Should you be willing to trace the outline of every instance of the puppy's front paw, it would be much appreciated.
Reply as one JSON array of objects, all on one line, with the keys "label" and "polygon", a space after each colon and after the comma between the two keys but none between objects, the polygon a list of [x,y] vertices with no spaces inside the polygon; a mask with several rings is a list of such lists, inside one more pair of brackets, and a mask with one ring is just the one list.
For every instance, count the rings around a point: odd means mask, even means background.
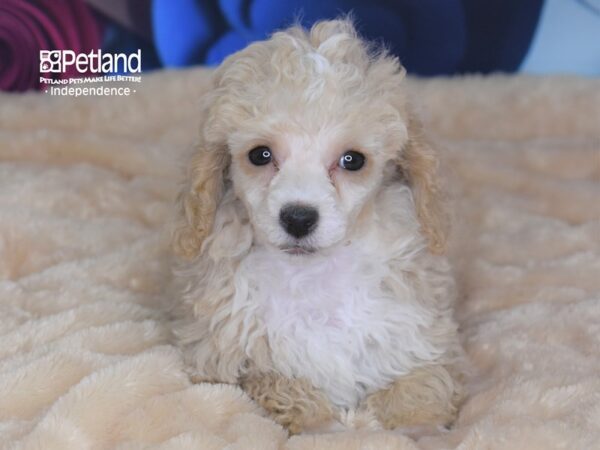
[{"label": "puppy's front paw", "polygon": [[318,429],[333,421],[333,407],[327,397],[319,390],[313,387],[308,380],[300,378],[288,378],[276,373],[260,373],[244,378],[241,382],[242,389],[253,399],[266,410],[275,421],[289,430],[290,434],[297,434],[304,431]]},{"label": "puppy's front paw", "polygon": [[370,395],[365,401],[364,406],[375,414],[385,428],[391,429],[403,428],[407,430],[428,429],[451,424],[457,415],[458,406],[462,399],[462,387],[459,381],[442,365],[433,365],[417,369],[393,383],[389,388],[378,391]]}]

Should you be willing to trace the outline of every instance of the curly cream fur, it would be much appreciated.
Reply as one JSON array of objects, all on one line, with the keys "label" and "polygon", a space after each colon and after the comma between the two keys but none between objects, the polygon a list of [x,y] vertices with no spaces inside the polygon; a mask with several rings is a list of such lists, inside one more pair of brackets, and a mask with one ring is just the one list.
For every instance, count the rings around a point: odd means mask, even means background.
[{"label": "curly cream fur", "polygon": [[438,160],[436,154],[423,135],[422,126],[416,117],[413,115],[409,117],[409,141],[403,152],[399,156],[398,164],[402,172],[406,173],[407,178],[413,189],[418,217],[421,223],[422,231],[427,238],[430,250],[434,253],[442,254],[445,250],[448,227],[447,218],[443,207],[437,172]]},{"label": "curly cream fur", "polygon": [[173,239],[174,248],[178,255],[190,259],[197,254],[204,239],[209,235],[212,230],[215,212],[222,193],[224,172],[227,166],[227,160],[228,156],[224,148],[206,148],[199,144],[199,149],[193,157],[189,167],[190,172],[186,177],[188,182],[180,194],[178,199],[181,220],[174,232]]},{"label": "curly cream fur", "polygon": [[240,385],[252,399],[269,412],[276,422],[284,426],[292,433],[298,433],[304,430],[320,426],[332,420],[334,416],[334,409],[324,393],[314,388],[308,380],[286,378],[276,373],[253,373],[242,377]]},{"label": "curly cream fur", "polygon": [[[435,151],[424,143],[418,122],[409,113],[402,81],[405,73],[397,60],[359,40],[349,20],[321,22],[308,31],[297,27],[275,34],[270,40],[254,44],[227,59],[214,75],[214,87],[204,100],[204,117],[199,144],[192,158],[180,199],[180,217],[174,233],[174,250],[184,258],[175,270],[181,302],[177,305],[178,320],[174,328],[195,379],[243,384],[255,399],[294,431],[301,431],[308,411],[338,411],[356,408],[368,397],[382,424],[397,424],[414,412],[420,398],[428,404],[433,397],[441,414],[423,413],[420,417],[446,422],[457,401],[447,389],[455,389],[456,381],[435,382],[418,374],[431,373],[424,367],[459,366],[463,357],[452,315],[453,281],[444,257],[445,227],[437,183]],[[290,239],[279,227],[277,212],[288,201],[312,202],[321,210],[318,229],[301,244],[317,250],[312,255],[290,256],[282,250]],[[341,151],[357,147],[367,154],[367,165],[353,175],[335,167]],[[274,164],[258,168],[247,162],[249,149],[268,144],[274,154]],[[415,406],[407,416],[400,402],[382,402],[383,392],[410,400]],[[279,399],[294,405],[283,412]]]},{"label": "curly cream fur", "polygon": [[397,380],[388,388],[375,392],[365,399],[364,406],[373,412],[385,428],[393,429],[399,427],[427,425],[431,424],[449,426],[455,419],[458,408],[464,396],[459,374],[452,375],[452,369],[448,369],[441,365],[433,365],[416,369],[408,375]]}]

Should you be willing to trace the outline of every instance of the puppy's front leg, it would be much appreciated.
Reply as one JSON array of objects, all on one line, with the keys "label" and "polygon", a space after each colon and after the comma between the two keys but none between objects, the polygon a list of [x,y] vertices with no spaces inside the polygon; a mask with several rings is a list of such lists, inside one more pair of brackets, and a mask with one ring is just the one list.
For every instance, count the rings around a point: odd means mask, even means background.
[{"label": "puppy's front leg", "polygon": [[401,427],[413,427],[418,428],[422,426],[448,426],[454,421],[458,408],[463,396],[463,390],[458,375],[453,375],[451,369],[441,365],[432,365],[416,369],[407,375],[398,379],[388,388],[377,391],[366,398],[362,406],[373,412],[384,427],[390,429]]},{"label": "puppy's front leg", "polygon": [[275,421],[288,429],[293,435],[303,431],[318,428],[334,420],[334,407],[324,393],[314,387],[308,380],[300,378],[287,378],[279,374],[271,372],[267,373],[261,372],[245,376],[241,381],[241,387],[251,398],[268,411]]}]

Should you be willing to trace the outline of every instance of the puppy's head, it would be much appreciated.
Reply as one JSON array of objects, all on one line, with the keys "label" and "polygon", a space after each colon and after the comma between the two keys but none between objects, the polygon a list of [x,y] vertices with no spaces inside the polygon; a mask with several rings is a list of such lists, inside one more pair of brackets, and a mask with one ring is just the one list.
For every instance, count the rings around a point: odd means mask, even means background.
[{"label": "puppy's head", "polygon": [[397,59],[374,49],[358,38],[350,21],[340,20],[318,23],[309,32],[297,27],[277,33],[268,41],[256,43],[228,58],[214,75],[214,89],[205,96],[205,115],[198,148],[189,169],[187,182],[180,196],[181,220],[175,234],[175,249],[181,255],[192,258],[200,254],[202,241],[211,233],[215,213],[225,189],[232,189],[247,210],[254,232],[255,242],[295,254],[308,254],[332,247],[350,239],[358,219],[382,186],[395,182],[406,183],[412,189],[416,211],[431,250],[438,253],[444,247],[444,236],[437,196],[435,154],[421,139],[419,125],[408,115],[402,80],[405,73]]}]

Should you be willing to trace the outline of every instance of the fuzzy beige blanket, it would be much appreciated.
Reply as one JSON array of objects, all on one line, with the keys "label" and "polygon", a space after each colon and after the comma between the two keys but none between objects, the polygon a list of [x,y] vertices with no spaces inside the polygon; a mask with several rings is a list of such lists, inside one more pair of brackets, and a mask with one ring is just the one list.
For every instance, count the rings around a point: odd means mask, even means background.
[{"label": "fuzzy beige blanket", "polygon": [[61,98],[40,94],[0,95],[0,445],[16,449],[281,449],[570,449],[599,449],[600,439],[600,80],[518,77],[469,78],[410,82],[423,117],[443,153],[449,176],[455,221],[451,254],[461,291],[457,314],[474,372],[468,383],[469,395],[454,429],[414,441],[396,432],[373,431],[287,437],[287,433],[271,421],[236,386],[189,383],[179,352],[168,343],[168,334],[159,307],[169,275],[165,226],[169,219],[178,179],[179,159],[197,133],[196,102],[206,85],[207,71],[194,70],[146,75],[131,98]]}]

